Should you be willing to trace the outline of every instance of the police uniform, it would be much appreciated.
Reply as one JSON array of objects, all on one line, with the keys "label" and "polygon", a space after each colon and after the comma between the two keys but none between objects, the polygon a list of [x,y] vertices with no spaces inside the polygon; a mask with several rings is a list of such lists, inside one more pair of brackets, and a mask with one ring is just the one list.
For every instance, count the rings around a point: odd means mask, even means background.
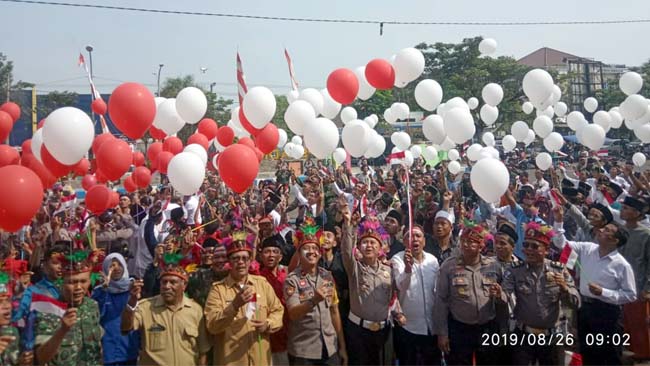
[{"label": "police uniform", "polygon": [[441,268],[436,289],[436,296],[434,306],[434,323],[436,335],[449,337],[451,351],[448,362],[451,365],[472,365],[472,354],[476,353],[476,364],[491,364],[494,360],[493,349],[481,345],[481,334],[495,334],[498,329],[496,318],[495,302],[505,301],[505,296],[502,292],[500,300],[491,298],[489,294],[490,287],[501,282],[502,278],[501,266],[492,258],[486,257],[481,255],[478,263],[474,265],[465,264],[462,256],[453,257],[444,262]]},{"label": "police uniform", "polygon": [[390,325],[388,321],[389,309],[392,297],[391,267],[378,260],[374,267],[368,266],[354,258],[353,251],[357,238],[354,228],[348,225],[343,226],[344,233],[341,248],[344,266],[348,276],[350,299],[350,309],[348,327],[346,335],[347,347],[351,351],[349,355],[350,359],[349,365],[382,365],[381,361],[384,347],[388,339]]},{"label": "police uniform", "polygon": [[[515,265],[504,273],[503,289],[509,296],[513,296],[516,303],[514,310],[514,315],[517,322],[516,333],[523,337],[529,334],[539,335],[543,333],[548,341],[555,330],[561,311],[560,301],[572,308],[577,309],[580,304],[580,297],[571,276],[561,263],[545,259],[541,267],[536,268],[524,262]],[[533,364],[538,360],[540,365],[546,365],[557,364],[557,346],[540,345],[536,342],[524,342],[519,346],[513,349],[513,363],[521,365]],[[564,293],[551,277],[558,273],[563,275],[569,290]]]},{"label": "police uniform", "polygon": [[330,307],[338,305],[338,298],[334,286],[334,282],[331,272],[317,266],[317,274],[313,275],[303,272],[300,267],[288,274],[284,286],[284,298],[287,309],[308,302],[312,302],[317,289],[326,286],[333,289],[332,295],[314,306],[304,317],[289,322],[288,337],[288,352],[291,360],[304,359],[312,361],[319,360],[328,364],[337,362],[337,336],[330,313]]}]

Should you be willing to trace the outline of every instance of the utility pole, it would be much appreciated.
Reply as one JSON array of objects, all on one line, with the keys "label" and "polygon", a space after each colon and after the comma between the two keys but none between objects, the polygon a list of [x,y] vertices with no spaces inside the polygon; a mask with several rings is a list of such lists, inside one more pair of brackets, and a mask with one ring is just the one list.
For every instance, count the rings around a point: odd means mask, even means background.
[{"label": "utility pole", "polygon": [[[93,80],[93,65],[92,52],[94,49],[92,45],[87,45],[85,48],[89,55],[90,71],[90,79]],[[96,120],[94,111],[93,111],[91,107],[91,115],[94,127],[96,124]],[[91,83],[91,104],[94,99],[94,91]]]},{"label": "utility pole", "polygon": [[156,96],[159,97],[160,97],[160,83],[161,71],[164,65],[165,64],[159,64],[159,69],[157,75],[157,91]]}]

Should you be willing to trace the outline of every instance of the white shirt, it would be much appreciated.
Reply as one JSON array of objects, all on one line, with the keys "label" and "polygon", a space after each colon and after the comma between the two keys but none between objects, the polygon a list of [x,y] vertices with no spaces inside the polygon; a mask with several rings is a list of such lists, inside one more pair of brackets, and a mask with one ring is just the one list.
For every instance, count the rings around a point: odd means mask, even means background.
[{"label": "white shirt", "polygon": [[433,334],[433,307],[435,295],[435,288],[440,269],[437,259],[431,254],[424,252],[424,258],[421,264],[414,261],[411,274],[405,272],[404,256],[405,252],[401,251],[391,258],[393,275],[397,285],[400,304],[407,321],[404,328],[411,333],[422,335]]},{"label": "white shirt", "polygon": [[549,182],[542,178],[536,182],[536,195],[539,196],[547,196],[548,192],[549,192],[550,188]]},{"label": "white shirt", "polygon": [[186,221],[188,225],[201,224],[202,222],[202,217],[200,211],[199,212],[195,223],[195,215],[199,205],[199,197],[196,195],[192,195],[187,201],[184,206],[184,208],[186,215]]},{"label": "white shirt", "polygon": [[[637,297],[637,293],[633,271],[630,265],[616,249],[603,257],[599,255],[599,244],[588,242],[574,242],[566,240],[562,223],[558,223],[553,226],[557,233],[554,243],[560,249],[564,247],[565,243],[571,247],[578,255],[580,274],[580,294],[585,297],[597,299],[610,304],[621,305],[635,301]],[[592,293],[589,289],[589,283],[594,283],[602,286],[602,294],[598,296]]]}]

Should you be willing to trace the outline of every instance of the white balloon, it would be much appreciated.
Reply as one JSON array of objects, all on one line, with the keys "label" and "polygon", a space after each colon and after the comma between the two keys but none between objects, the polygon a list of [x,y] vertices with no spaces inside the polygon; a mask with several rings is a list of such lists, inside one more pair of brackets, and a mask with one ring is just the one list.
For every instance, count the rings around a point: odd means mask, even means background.
[{"label": "white balloon", "polygon": [[456,107],[446,112],[444,119],[443,119],[445,131],[450,140],[457,144],[461,144],[472,138],[475,132],[475,127],[473,118],[469,111],[465,109]]},{"label": "white balloon", "polygon": [[487,132],[482,135],[482,139],[483,143],[487,146],[494,146],[495,144],[495,138],[494,134],[490,132]]},{"label": "white balloon", "polygon": [[484,158],[491,158],[499,160],[500,156],[498,150],[492,146],[487,146],[482,148],[481,152],[481,156],[479,160],[483,159]]},{"label": "white balloon", "polygon": [[323,110],[324,103],[323,96],[318,90],[312,88],[308,88],[301,91],[299,95],[299,99],[309,102],[312,106],[317,116],[321,114]]},{"label": "white balloon", "polygon": [[470,161],[477,161],[480,157],[480,153],[482,148],[483,148],[480,144],[476,143],[469,146],[466,152],[466,155]]},{"label": "white balloon", "polygon": [[[442,103],[438,108],[437,113],[437,114],[441,115],[444,119],[446,112],[447,112],[457,107],[465,109],[469,113],[470,109],[466,101],[463,99],[459,97],[454,97],[446,102],[443,107]],[[444,109],[441,113],[440,109],[442,108]]]},{"label": "white balloon", "polygon": [[286,143],[283,150],[287,155],[288,156],[293,158],[293,150],[294,150],[296,145],[291,142],[287,142],[289,143]]},{"label": "white balloon", "polygon": [[332,119],[336,117],[341,109],[341,104],[335,101],[329,94],[328,90],[325,88],[320,91],[322,95],[323,101],[323,105],[321,113],[325,118]]},{"label": "white balloon", "polygon": [[294,145],[293,153],[294,155],[294,159],[298,159],[302,158],[305,152],[305,150],[303,146],[301,145]]},{"label": "white balloon", "polygon": [[62,107],[52,112],[46,119],[42,128],[42,135],[43,143],[52,156],[59,162],[65,165],[71,165],[75,164],[85,156],[92,144],[94,137],[94,126],[89,116],[84,112],[79,109],[72,107]]},{"label": "white balloon", "polygon": [[231,116],[230,120],[237,126],[241,127],[241,125],[239,119],[239,111],[240,107],[239,106],[234,108],[231,111]]},{"label": "white balloon", "polygon": [[426,160],[431,160],[435,159],[438,155],[438,152],[436,148],[432,146],[427,146],[422,152],[422,154]]},{"label": "white balloon", "polygon": [[378,121],[376,115],[373,114],[373,115],[367,117],[362,120],[372,129],[375,127]]},{"label": "white balloon", "polygon": [[352,107],[349,106],[344,108],[341,111],[341,119],[343,123],[343,124],[347,124],[349,121],[356,120],[358,115],[357,116],[357,111]]},{"label": "white balloon", "polygon": [[584,116],[581,112],[577,111],[572,111],[567,115],[566,119],[568,127],[572,129],[573,131],[577,131],[578,126],[582,125],[584,120],[584,124],[588,123],[587,122]]},{"label": "white balloon", "polygon": [[587,146],[590,150],[596,151],[600,149],[603,145],[605,140],[605,133],[604,129],[600,126],[596,124],[589,124],[582,128],[580,132],[581,137],[583,145]]},{"label": "white balloon", "polygon": [[452,149],[448,151],[448,159],[452,161],[458,160],[460,157],[460,155],[457,149]]},{"label": "white balloon", "polygon": [[642,95],[634,94],[627,97],[623,103],[621,103],[619,111],[623,117],[627,120],[634,120],[642,117],[646,113],[647,109],[647,103],[646,99]]},{"label": "white balloon", "polygon": [[424,119],[422,127],[424,136],[430,141],[436,144],[441,144],[444,140],[446,136],[443,119],[440,115],[429,115]]},{"label": "white balloon", "polygon": [[461,166],[459,162],[454,160],[455,161],[451,161],[448,166],[448,170],[450,173],[455,175],[456,174],[460,173],[461,169]]},{"label": "white balloon", "polygon": [[553,130],[553,123],[549,117],[545,116],[539,116],[534,120],[533,125],[533,130],[542,138],[546,138]]},{"label": "white balloon", "polygon": [[526,114],[531,114],[534,109],[534,107],[532,103],[528,101],[522,104],[522,111]]},{"label": "white balloon", "polygon": [[382,136],[375,132],[372,136],[367,150],[364,156],[371,158],[375,158],[381,156],[384,152],[386,148],[386,141]]},{"label": "white balloon", "polygon": [[383,114],[384,120],[391,125],[395,123],[397,119],[396,116],[393,115],[391,109],[389,108],[385,110]]},{"label": "white balloon", "polygon": [[274,115],[276,110],[276,100],[274,95],[267,87],[257,86],[248,90],[243,100],[243,108],[244,114],[252,126],[259,129],[263,128],[270,122]]},{"label": "white balloon", "polygon": [[[223,146],[219,144],[216,138],[212,140],[212,143],[215,148],[218,152],[220,152],[224,151],[226,147]],[[213,157],[213,166],[216,167],[217,167],[217,165],[215,160]],[[215,157],[216,159],[216,154]]]},{"label": "white balloon", "polygon": [[467,104],[470,109],[473,110],[478,107],[479,103],[479,101],[476,97],[472,97],[468,99]]},{"label": "white balloon", "polygon": [[483,87],[482,92],[482,98],[485,103],[491,106],[496,107],[503,99],[504,92],[502,88],[499,84],[493,83],[489,83]]},{"label": "white balloon", "polygon": [[336,149],[339,141],[339,132],[337,127],[332,121],[325,118],[317,118],[315,122],[309,126],[304,135],[304,144],[311,154],[312,154],[319,159],[324,159]]},{"label": "white balloon", "polygon": [[313,106],[308,102],[304,100],[297,100],[289,105],[285,112],[284,119],[291,131],[299,135],[303,135],[306,127],[314,123],[316,116]]},{"label": "white balloon", "polygon": [[586,111],[590,113],[591,113],[595,112],[598,107],[598,102],[595,98],[591,97],[589,97],[584,100],[583,105]]},{"label": "white balloon", "polygon": [[551,155],[545,152],[542,152],[537,155],[535,159],[536,163],[536,165],[540,170],[545,171],[549,169],[552,165],[552,159]]},{"label": "white balloon", "polygon": [[553,88],[553,89],[550,99],[551,97],[551,105],[557,104],[560,101],[562,94],[560,87],[558,85],[554,85]]},{"label": "white balloon", "polygon": [[39,128],[33,135],[31,140],[31,144],[32,152],[37,159],[38,161],[42,163],[41,153],[41,149],[43,142],[43,128]]},{"label": "white balloon", "polygon": [[593,122],[601,126],[606,131],[604,132],[608,132],[611,127],[612,118],[609,113],[609,112],[601,110],[596,112],[593,116]]},{"label": "white balloon", "polygon": [[491,203],[497,203],[508,188],[510,181],[510,175],[508,170],[502,162],[496,159],[490,158],[485,158],[478,161],[472,168],[470,175],[470,182],[473,189],[484,201]]},{"label": "white balloon", "polygon": [[394,140],[392,137],[393,142],[397,148],[403,151],[407,150],[408,148],[411,144],[411,137],[405,132],[398,132],[394,134]]},{"label": "white balloon", "polygon": [[440,150],[444,151],[448,151],[456,146],[456,144],[448,137],[446,137],[442,144],[439,145]]},{"label": "white balloon", "polygon": [[297,100],[298,100],[300,93],[298,90],[290,90],[286,95],[287,100],[288,104],[290,104]]},{"label": "white balloon", "polygon": [[566,114],[568,110],[568,109],[567,105],[563,102],[558,102],[553,106],[555,114],[559,117],[564,117]]},{"label": "white balloon", "polygon": [[173,135],[182,129],[185,124],[185,122],[181,116],[177,113],[176,106],[176,98],[169,98],[162,102],[158,108],[157,115],[158,125],[157,127],[162,130],[168,135]]},{"label": "white balloon", "polygon": [[499,113],[499,111],[497,107],[489,105],[490,104],[485,104],[481,107],[480,111],[480,115],[481,119],[487,126],[491,126],[497,120]]},{"label": "white balloon", "polygon": [[410,150],[414,157],[416,159],[420,157],[422,153],[422,150],[420,146],[418,145],[414,145],[408,150]]},{"label": "white balloon", "polygon": [[346,159],[347,155],[345,149],[341,148],[336,148],[333,154],[333,158],[336,163],[339,164],[343,163]]},{"label": "white balloon", "polygon": [[370,85],[366,79],[365,74],[365,66],[360,66],[355,69],[354,72],[359,82],[359,89],[357,97],[362,100],[368,100],[374,94],[376,89]]},{"label": "white balloon", "polygon": [[155,97],[154,100],[157,108],[165,99],[166,101],[166,98],[162,97]]},{"label": "white balloon", "polygon": [[630,129],[634,130],[635,129],[645,124],[650,123],[650,104],[647,108],[646,113],[641,117],[637,119],[633,120],[626,120],[626,125],[629,125]]},{"label": "white balloon", "polygon": [[528,135],[529,128],[527,124],[525,122],[521,121],[517,121],[511,125],[511,133],[514,138],[519,142],[523,142],[524,140]]},{"label": "white balloon", "polygon": [[632,160],[635,166],[640,167],[644,166],[646,162],[646,156],[642,153],[641,152],[637,152],[632,156]]},{"label": "white balloon", "polygon": [[208,105],[206,96],[201,90],[195,87],[186,87],[181,90],[176,97],[176,110],[178,114],[183,120],[189,124],[196,124],[203,118],[207,110]]},{"label": "white balloon", "polygon": [[397,120],[404,120],[408,118],[410,112],[409,107],[406,103],[404,103],[396,102],[391,105],[391,114],[397,118]]},{"label": "white balloon", "polygon": [[646,124],[634,129],[634,132],[635,136],[641,140],[641,142],[645,144],[650,143],[650,124]]},{"label": "white balloon", "polygon": [[295,145],[303,145],[303,140],[300,136],[296,135],[294,135],[291,140],[291,142]]},{"label": "white balloon", "polygon": [[511,135],[506,135],[502,140],[502,145],[503,147],[505,152],[508,152],[514,150],[516,146],[517,142],[515,138]]},{"label": "white balloon", "polygon": [[632,95],[638,93],[641,89],[643,85],[643,78],[636,72],[629,71],[623,74],[622,74],[619,80],[619,86],[621,90],[627,95]]},{"label": "white balloon", "polygon": [[368,146],[369,128],[363,121],[357,120],[353,120],[348,122],[343,129],[341,138],[345,149],[349,152],[352,157],[362,157],[368,148]]},{"label": "white balloon", "polygon": [[564,140],[561,134],[560,134],[556,132],[551,132],[548,136],[544,138],[543,143],[547,151],[552,152],[560,151],[564,144]]},{"label": "white balloon", "polygon": [[419,106],[428,111],[434,111],[440,104],[442,100],[443,96],[443,92],[442,88],[438,82],[430,79],[426,79],[419,82],[416,87],[414,93],[415,99]]},{"label": "white balloon", "polygon": [[159,108],[162,102],[163,102],[167,99],[166,98],[160,97],[155,97],[154,100],[156,104],[156,114],[154,118],[153,125],[154,127],[159,128],[159,120],[158,122],[159,116]]},{"label": "white balloon", "polygon": [[425,60],[424,56],[420,50],[411,47],[400,50],[397,54],[393,63],[395,71],[395,79],[408,83],[418,78],[423,73],[425,64]]},{"label": "white balloon", "polygon": [[286,131],[283,129],[279,129],[278,128],[279,138],[277,146],[278,149],[282,149],[286,143],[288,139],[288,137]]},{"label": "white balloon", "polygon": [[523,143],[524,143],[526,147],[532,143],[535,139],[536,135],[534,131],[529,129],[527,137],[524,139]]},{"label": "white balloon", "polygon": [[539,109],[536,111],[536,115],[537,117],[541,116],[545,116],[551,119],[553,118],[554,114],[554,110],[552,106],[548,106],[546,109],[541,110]]},{"label": "white balloon", "polygon": [[191,152],[181,152],[173,157],[170,161],[168,167],[168,177],[171,184],[177,191],[184,195],[191,195],[196,193],[200,188],[203,183],[205,176],[205,165],[199,156]]},{"label": "white balloon", "polygon": [[616,110],[611,110],[607,113],[609,113],[611,121],[610,124],[611,128],[616,128],[614,129],[620,128],[623,122],[623,118],[620,113]]},{"label": "white balloon", "polygon": [[483,55],[489,55],[493,54],[496,50],[497,46],[497,41],[491,38],[486,38],[480,41],[478,48],[479,48],[479,52]]},{"label": "white balloon", "polygon": [[208,163],[207,162],[208,156],[206,151],[201,145],[195,144],[190,144],[185,147],[183,151],[192,153],[196,155],[200,158],[204,165]]},{"label": "white balloon", "polygon": [[550,74],[546,71],[542,69],[534,69],[525,74],[523,81],[523,89],[525,94],[533,104],[540,104],[546,101],[551,95],[553,91],[554,83]]}]

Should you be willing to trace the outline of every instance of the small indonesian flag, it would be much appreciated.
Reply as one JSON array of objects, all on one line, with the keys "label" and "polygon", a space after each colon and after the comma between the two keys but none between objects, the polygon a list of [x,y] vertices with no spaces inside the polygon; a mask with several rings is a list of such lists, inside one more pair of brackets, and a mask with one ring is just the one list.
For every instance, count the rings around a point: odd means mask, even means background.
[{"label": "small indonesian flag", "polygon": [[55,315],[61,318],[69,306],[65,303],[57,300],[51,297],[41,294],[33,293],[32,298],[32,302],[30,306],[30,311],[37,311],[42,313]]},{"label": "small indonesian flag", "polygon": [[575,352],[565,351],[564,365],[571,366],[582,366],[583,364],[582,358],[581,354]]},{"label": "small indonesian flag", "polygon": [[387,163],[391,165],[397,164],[401,164],[403,162],[402,159],[404,159],[406,155],[404,151],[400,151],[402,152],[398,152],[388,155],[386,158]]},{"label": "small indonesian flag", "polygon": [[256,294],[254,294],[252,299],[248,303],[246,309],[246,318],[250,320],[256,317],[257,307],[257,298]]},{"label": "small indonesian flag", "polygon": [[78,62],[78,66],[85,66],[85,61],[84,57],[82,53],[79,54]]},{"label": "small indonesian flag", "polygon": [[76,207],[77,201],[77,197],[75,192],[74,194],[67,196],[63,197],[60,202],[59,205],[53,215],[55,215],[59,213],[70,209],[74,207]]},{"label": "small indonesian flag", "polygon": [[564,264],[566,265],[567,269],[568,269],[572,270],[575,266],[578,260],[578,253],[573,250],[569,244],[565,244],[565,245],[560,255],[559,261]]}]

